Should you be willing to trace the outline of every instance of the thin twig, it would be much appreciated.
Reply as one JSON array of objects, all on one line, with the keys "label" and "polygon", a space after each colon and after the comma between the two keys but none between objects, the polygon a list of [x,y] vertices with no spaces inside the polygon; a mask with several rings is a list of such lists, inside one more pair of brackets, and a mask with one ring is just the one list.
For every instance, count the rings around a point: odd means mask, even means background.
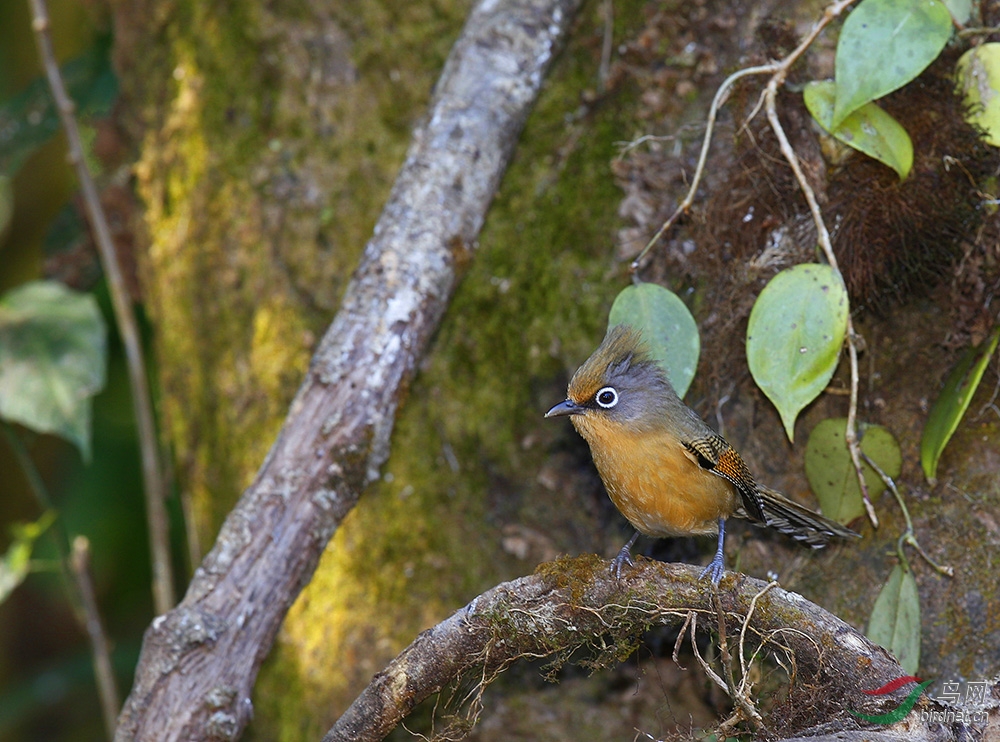
[{"label": "thin twig", "polygon": [[689,625],[689,635],[693,653],[701,668],[712,681],[725,692],[729,692],[726,682],[721,678],[701,655],[697,647],[696,635],[697,625],[697,619],[696,615],[691,613],[692,619]]},{"label": "thin twig", "polygon": [[670,142],[679,140],[679,135],[666,135],[660,136],[647,134],[630,141],[617,141],[613,144],[620,149],[615,161],[622,161],[627,153],[643,144],[647,142]]},{"label": "thin twig", "polygon": [[[782,60],[769,64],[745,68],[737,71],[725,79],[716,92],[709,110],[706,129],[701,150],[691,185],[685,197],[675,211],[663,224],[632,263],[630,267],[633,272],[637,270],[642,259],[661,237],[692,204],[703,173],[718,111],[726,99],[732,86],[740,79],[752,75],[773,74],[772,81],[776,87],[782,84],[791,67],[804,53],[823,29],[856,0],[839,0],[824,10],[823,16],[799,45]],[[759,104],[754,110],[754,115],[759,109]]]},{"label": "thin twig", "polygon": [[[0,418],[0,426],[3,430],[13,452],[26,478],[32,494],[43,510],[53,510],[52,500],[41,476],[24,443],[13,428],[12,424]],[[68,556],[68,549],[60,553],[61,558]],[[62,545],[68,544],[68,538]]]},{"label": "thin twig", "polygon": [[630,268],[633,273],[637,270],[643,258],[662,236],[676,221],[683,214],[687,212],[693,202],[704,171],[718,110],[725,101],[731,87],[739,80],[747,76],[757,74],[764,74],[775,71],[775,64],[741,69],[728,77],[719,87],[710,107],[706,128],[701,150],[691,185],[685,197],[674,212],[663,224],[631,264]]},{"label": "thin twig", "polygon": [[[817,240],[831,268],[841,275],[829,234],[816,197],[803,172],[799,161],[781,125],[777,114],[776,96],[779,79],[776,74],[766,89],[766,115],[778,141],[781,150],[792,170],[808,204],[817,232]],[[874,528],[879,526],[878,519],[870,500],[861,465],[859,444],[856,427],[856,416],[859,380],[857,341],[852,319],[848,311],[846,338],[851,376],[850,395],[845,438],[862,494],[868,516]]]},{"label": "thin twig", "polygon": [[751,721],[758,730],[763,729],[763,719],[746,693],[740,692],[735,683],[732,664],[732,659],[728,644],[725,615],[718,593],[716,590],[713,595],[713,601],[717,612],[720,658],[723,666],[727,693],[747,720]]},{"label": "thin twig", "polygon": [[975,36],[988,36],[1000,32],[1000,26],[996,26],[992,27],[980,27],[960,29],[957,33],[958,38],[967,38]]},{"label": "thin twig", "polygon": [[745,644],[746,632],[756,607],[758,600],[770,590],[780,584],[776,581],[772,580],[763,588],[754,595],[750,603],[748,610],[741,627],[738,647],[742,678],[738,691],[741,693],[747,691],[746,684],[748,676],[748,668],[745,661]]},{"label": "thin twig", "polygon": [[993,392],[990,398],[978,411],[976,419],[981,418],[988,409],[992,410],[1000,417],[1000,410],[995,403],[1000,392],[1000,374],[996,383]]},{"label": "thin twig", "polygon": [[938,573],[950,577],[954,577],[954,569],[949,565],[940,565],[927,554],[917,540],[911,516],[894,480],[872,459],[862,451],[861,455],[866,463],[874,470],[893,494],[903,514],[906,526],[905,530],[898,540],[897,549],[902,563],[906,563],[905,556],[902,552],[902,545],[907,544],[915,548],[922,558]]},{"label": "thin twig", "polygon": [[114,737],[117,716],[120,709],[120,698],[110,658],[110,647],[98,609],[90,568],[89,540],[83,536],[77,536],[72,543],[72,556],[70,562],[85,614],[85,627],[91,642],[94,668],[104,721],[109,739]]},{"label": "thin twig", "polygon": [[685,620],[680,629],[673,649],[672,658],[673,662],[682,670],[687,670],[679,661],[679,651],[681,646],[687,629],[692,620],[695,620],[695,614],[694,610],[687,613]]},{"label": "thin twig", "polygon": [[55,55],[50,34],[50,24],[45,0],[30,0],[33,15],[32,26],[35,32],[41,58],[68,140],[68,159],[76,169],[89,221],[92,228],[111,296],[116,321],[124,346],[140,446],[153,570],[153,592],[155,608],[158,614],[166,613],[175,603],[172,569],[170,558],[168,520],[165,505],[165,488],[152,406],[136,317],[119,267],[115,250],[96,186],[83,157],[83,146],[74,112],[74,104],[66,90]]}]

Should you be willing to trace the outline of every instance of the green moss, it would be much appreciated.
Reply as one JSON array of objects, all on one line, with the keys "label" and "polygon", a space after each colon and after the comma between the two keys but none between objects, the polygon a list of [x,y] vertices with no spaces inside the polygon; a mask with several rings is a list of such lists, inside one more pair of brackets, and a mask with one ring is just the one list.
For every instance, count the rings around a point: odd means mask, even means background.
[{"label": "green moss", "polygon": [[[133,48],[123,44],[124,85],[148,126],[137,171],[150,245],[145,271],[149,304],[156,327],[165,423],[179,463],[179,481],[192,498],[197,531],[204,550],[267,452],[306,367],[311,349],[329,321],[386,197],[409,141],[409,127],[426,103],[442,57],[457,32],[467,4],[460,2],[386,10],[378,3],[321,6],[302,2],[265,5],[232,1],[156,3],[151,18],[131,17]],[[414,54],[421,35],[434,39],[430,54]],[[391,34],[397,24],[409,37],[405,44],[393,43]],[[387,13],[393,15],[389,27],[364,25]]]},{"label": "green moss", "polygon": [[588,554],[577,557],[561,557],[553,561],[541,563],[536,569],[535,573],[550,582],[557,588],[562,590],[569,589],[572,600],[579,600],[588,585],[592,584],[597,572],[606,573],[608,563],[597,555]]}]

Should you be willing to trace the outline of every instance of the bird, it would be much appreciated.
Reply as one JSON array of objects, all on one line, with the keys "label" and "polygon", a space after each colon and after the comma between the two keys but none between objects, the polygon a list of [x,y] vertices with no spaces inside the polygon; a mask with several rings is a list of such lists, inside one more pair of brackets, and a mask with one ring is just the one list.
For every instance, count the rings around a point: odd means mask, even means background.
[{"label": "bird", "polygon": [[791,500],[776,491],[757,483],[740,454],[677,395],[660,363],[652,358],[639,330],[627,323],[611,326],[599,347],[578,369],[568,385],[567,398],[547,411],[545,417],[569,416],[574,427],[588,443],[595,465],[611,500],[636,531],[612,561],[612,573],[619,579],[626,564],[634,566],[630,551],[640,534],[655,537],[669,537],[718,534],[717,551],[701,575],[717,587],[725,570],[724,555],[725,523],[730,516],[747,519],[759,526],[772,528],[814,548],[821,548],[834,538],[858,538],[855,532]]}]

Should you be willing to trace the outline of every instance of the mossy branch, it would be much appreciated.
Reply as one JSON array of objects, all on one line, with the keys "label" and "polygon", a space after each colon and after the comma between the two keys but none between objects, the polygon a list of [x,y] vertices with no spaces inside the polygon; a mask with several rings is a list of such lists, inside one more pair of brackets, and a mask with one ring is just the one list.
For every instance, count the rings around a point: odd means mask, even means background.
[{"label": "mossy branch", "polygon": [[464,730],[478,717],[482,687],[517,659],[551,657],[559,665],[580,649],[587,650],[589,667],[607,666],[625,660],[651,626],[670,625],[684,630],[697,625],[725,630],[742,666],[748,633],[757,645],[781,654],[794,666],[795,681],[825,700],[826,718],[813,719],[848,733],[860,727],[848,710],[879,713],[899,704],[895,696],[876,699],[861,691],[876,688],[905,674],[890,655],[840,619],[795,593],[746,576],[727,574],[716,593],[700,578],[698,567],[641,560],[619,580],[611,576],[608,562],[590,554],[542,564],[535,574],[498,585],[478,597],[443,622],[424,632],[375,678],[324,737],[324,742],[370,742],[383,739],[417,704],[469,675],[481,679],[465,698],[465,718],[439,735],[446,738]]}]

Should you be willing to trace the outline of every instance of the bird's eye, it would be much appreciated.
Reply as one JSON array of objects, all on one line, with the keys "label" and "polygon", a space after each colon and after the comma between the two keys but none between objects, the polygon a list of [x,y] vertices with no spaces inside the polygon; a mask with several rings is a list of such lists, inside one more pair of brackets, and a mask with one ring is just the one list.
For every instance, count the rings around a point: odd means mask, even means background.
[{"label": "bird's eye", "polygon": [[614,407],[618,403],[619,397],[617,391],[612,387],[604,387],[598,391],[595,397],[597,404],[601,407],[606,409]]}]

